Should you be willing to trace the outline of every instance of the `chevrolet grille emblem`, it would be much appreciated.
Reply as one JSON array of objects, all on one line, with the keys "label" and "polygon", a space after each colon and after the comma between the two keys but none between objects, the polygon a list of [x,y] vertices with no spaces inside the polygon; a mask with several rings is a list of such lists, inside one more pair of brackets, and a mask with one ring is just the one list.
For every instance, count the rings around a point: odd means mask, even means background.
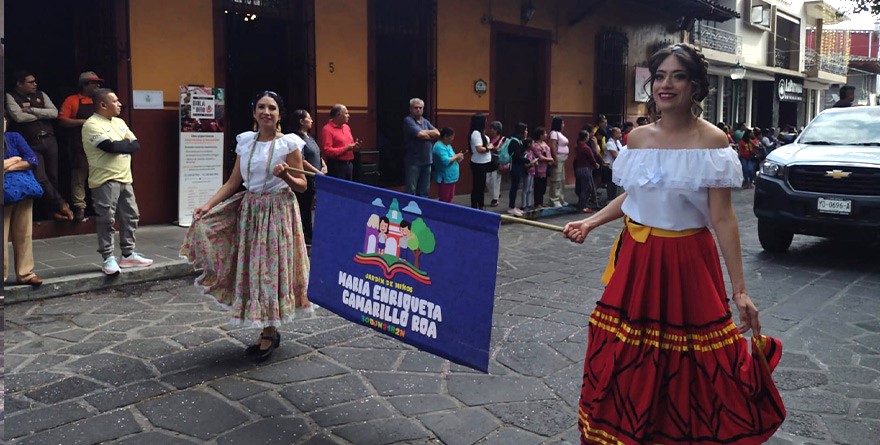
[{"label": "chevrolet grille emblem", "polygon": [[830,177],[834,179],[840,179],[847,178],[853,173],[849,172],[845,172],[841,170],[834,170],[830,171],[827,171],[825,175],[826,177]]}]

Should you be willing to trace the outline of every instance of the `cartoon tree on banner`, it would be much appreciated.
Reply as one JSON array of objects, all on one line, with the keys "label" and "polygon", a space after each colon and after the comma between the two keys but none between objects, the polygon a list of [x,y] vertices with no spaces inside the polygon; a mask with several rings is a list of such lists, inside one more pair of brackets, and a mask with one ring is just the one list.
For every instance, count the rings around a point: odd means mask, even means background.
[{"label": "cartoon tree on banner", "polygon": [[422,218],[417,218],[412,224],[410,237],[408,241],[408,248],[412,250],[414,255],[414,268],[420,269],[420,258],[421,254],[429,254],[435,251],[436,243],[434,234],[427,226]]}]

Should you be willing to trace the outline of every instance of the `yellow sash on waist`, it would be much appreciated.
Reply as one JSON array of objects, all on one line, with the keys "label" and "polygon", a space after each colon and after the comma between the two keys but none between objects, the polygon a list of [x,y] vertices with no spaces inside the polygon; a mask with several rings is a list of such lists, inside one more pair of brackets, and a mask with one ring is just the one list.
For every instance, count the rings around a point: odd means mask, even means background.
[{"label": "yellow sash on waist", "polygon": [[666,238],[680,238],[695,235],[705,228],[689,229],[679,231],[669,230],[643,225],[636,222],[627,216],[624,216],[625,226],[617,238],[613,246],[610,254],[608,263],[601,279],[606,286],[609,282],[614,272],[624,232],[628,231],[631,237],[638,243],[645,243],[649,236],[654,236]]}]

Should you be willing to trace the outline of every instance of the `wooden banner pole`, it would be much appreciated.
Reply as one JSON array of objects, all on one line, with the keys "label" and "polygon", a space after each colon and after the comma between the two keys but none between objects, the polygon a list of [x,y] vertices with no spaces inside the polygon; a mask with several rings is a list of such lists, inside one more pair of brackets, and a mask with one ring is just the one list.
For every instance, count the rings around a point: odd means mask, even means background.
[{"label": "wooden banner pole", "polygon": [[[559,232],[563,232],[564,228],[560,226],[554,225],[508,215],[500,215],[501,219],[508,222],[513,223],[527,225],[533,227]],[[303,174],[307,176],[315,176],[316,173],[303,170],[292,167],[287,167],[287,170]]]}]

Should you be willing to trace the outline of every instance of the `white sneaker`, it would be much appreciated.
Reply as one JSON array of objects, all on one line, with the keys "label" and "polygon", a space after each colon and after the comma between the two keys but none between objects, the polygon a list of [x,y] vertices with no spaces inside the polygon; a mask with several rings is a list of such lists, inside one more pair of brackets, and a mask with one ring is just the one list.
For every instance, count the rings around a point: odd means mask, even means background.
[{"label": "white sneaker", "polygon": [[117,262],[115,256],[110,256],[104,260],[102,268],[103,273],[109,276],[116,275],[120,273],[121,271],[120,267]]},{"label": "white sneaker", "polygon": [[130,255],[121,257],[123,258],[119,265],[123,268],[140,267],[144,267],[149,266],[153,264],[153,260],[144,257],[140,254],[133,251]]},{"label": "white sneaker", "polygon": [[523,216],[523,212],[520,210],[516,208],[511,208],[507,210],[507,213],[513,216],[518,216],[516,217]]}]

